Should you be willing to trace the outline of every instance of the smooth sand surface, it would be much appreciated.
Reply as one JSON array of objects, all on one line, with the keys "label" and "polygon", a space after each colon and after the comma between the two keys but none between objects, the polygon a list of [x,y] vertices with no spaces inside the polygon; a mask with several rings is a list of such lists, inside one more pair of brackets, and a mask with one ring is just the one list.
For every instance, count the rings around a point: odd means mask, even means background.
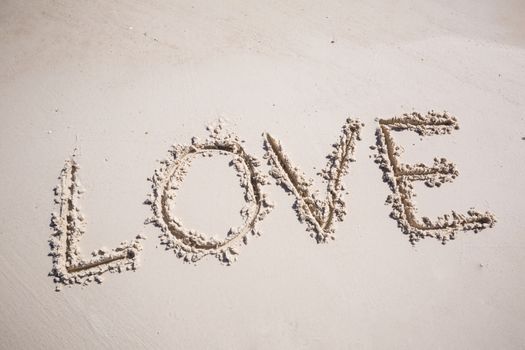
[{"label": "smooth sand surface", "polygon": [[[525,89],[525,7],[522,1],[327,1],[318,2],[192,1],[2,1],[0,10],[0,348],[7,349],[142,349],[522,349],[525,343]],[[345,182],[349,195],[343,195],[348,212],[343,222],[335,223],[335,240],[319,245],[298,220],[292,206],[294,198],[273,183],[263,188],[276,207],[257,226],[262,236],[252,238],[229,267],[210,255],[191,265],[160,244],[161,229],[143,222],[152,216],[151,206],[143,204],[151,190],[150,179],[173,143],[190,145],[192,136],[207,137],[206,125],[224,117],[230,130],[246,141],[242,147],[260,160],[263,173],[271,169],[263,159],[263,131],[281,140],[287,155],[323,190],[317,171],[323,167],[347,117],[359,118],[365,125]],[[436,217],[454,210],[490,211],[499,220],[494,227],[477,233],[462,232],[445,245],[430,237],[412,245],[389,215],[393,207],[383,204],[391,192],[374,160],[377,118],[390,118],[415,111],[425,114],[428,110],[446,111],[457,118],[461,128],[448,135],[421,137],[411,132],[395,133],[396,143],[403,147],[402,162],[432,164],[434,157],[445,157],[456,164],[460,176],[436,189],[416,183],[418,215]],[[146,235],[137,271],[101,275],[103,284],[75,285],[55,291],[49,245],[51,212],[57,211],[53,191],[65,162],[76,150],[80,180],[86,190],[78,202],[88,227],[79,244],[83,257],[100,247],[114,248],[140,234]],[[178,193],[173,210],[186,225],[223,239],[229,227],[241,225],[242,190],[225,155],[196,161]]]}]

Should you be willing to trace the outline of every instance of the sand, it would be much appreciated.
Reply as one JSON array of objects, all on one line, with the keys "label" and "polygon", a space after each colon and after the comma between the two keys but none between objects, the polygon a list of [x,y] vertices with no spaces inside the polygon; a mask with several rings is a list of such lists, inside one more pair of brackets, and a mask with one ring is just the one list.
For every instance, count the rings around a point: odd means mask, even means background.
[{"label": "sand", "polygon": [[[525,34],[522,20],[525,9],[520,1],[354,2],[164,2],[6,1],[0,5],[0,252],[0,348],[5,349],[127,349],[326,349],[521,349],[525,343],[525,222],[523,198],[525,194]],[[447,122],[436,126],[431,119]]]}]

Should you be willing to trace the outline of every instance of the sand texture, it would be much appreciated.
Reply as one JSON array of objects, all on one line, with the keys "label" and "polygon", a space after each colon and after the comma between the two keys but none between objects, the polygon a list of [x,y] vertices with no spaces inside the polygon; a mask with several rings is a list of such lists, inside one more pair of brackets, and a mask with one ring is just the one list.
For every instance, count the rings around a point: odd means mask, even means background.
[{"label": "sand texture", "polygon": [[0,349],[524,349],[525,333],[525,2],[516,0],[488,1],[255,1],[144,1],[2,0],[0,10]]}]

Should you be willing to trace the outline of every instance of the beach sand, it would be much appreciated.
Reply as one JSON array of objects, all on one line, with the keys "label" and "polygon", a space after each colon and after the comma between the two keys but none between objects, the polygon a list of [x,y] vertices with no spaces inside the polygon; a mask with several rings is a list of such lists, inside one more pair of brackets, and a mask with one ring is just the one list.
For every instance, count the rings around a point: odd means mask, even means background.
[{"label": "beach sand", "polygon": [[[519,1],[393,1],[343,2],[167,1],[137,2],[19,1],[5,0],[0,4],[0,335],[1,349],[127,349],[521,349],[525,343],[525,46],[524,5]],[[443,134],[423,136],[409,130],[391,132],[402,163],[432,165],[435,159],[446,158],[443,183],[416,181],[411,189],[418,219],[474,210],[487,215],[482,231],[445,229],[436,238],[403,228],[407,221],[390,218],[397,206],[384,201],[407,192],[383,180],[390,173],[382,136],[377,136],[380,121],[430,111],[455,117],[459,128]],[[164,191],[166,167],[177,161],[170,149],[199,150],[216,126],[236,137],[226,150],[192,160],[176,188]],[[268,134],[282,146],[282,152],[306,181],[313,179],[307,190],[319,190],[319,203],[296,195],[305,189],[300,186],[288,192],[275,181],[291,176],[268,148]],[[316,174],[333,161],[325,157],[335,151],[336,177],[340,159],[348,159],[347,172],[333,197],[326,197],[327,184]],[[347,119],[363,124],[352,148],[341,128]],[[335,202],[334,220],[314,219]],[[295,200],[306,205],[302,211],[293,207]],[[182,225],[168,226],[172,217]],[[347,148],[349,157],[336,153]]]}]

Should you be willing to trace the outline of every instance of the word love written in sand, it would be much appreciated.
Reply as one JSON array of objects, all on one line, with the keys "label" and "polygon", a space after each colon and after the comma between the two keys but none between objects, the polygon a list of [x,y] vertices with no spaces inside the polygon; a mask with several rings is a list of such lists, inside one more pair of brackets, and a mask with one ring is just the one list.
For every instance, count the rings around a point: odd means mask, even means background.
[{"label": "word love written in sand", "polygon": [[[174,145],[167,159],[163,160],[151,179],[153,192],[144,203],[151,206],[154,215],[145,222],[157,225],[162,231],[160,238],[167,250],[173,250],[176,256],[188,262],[195,262],[207,255],[215,255],[222,263],[229,264],[235,260],[241,246],[248,243],[249,237],[261,235],[255,227],[257,222],[263,220],[273,206],[262,188],[268,184],[268,177],[260,171],[260,162],[244,150],[240,138],[225,130],[221,123],[209,128],[210,134],[203,142],[194,136],[190,145]],[[493,214],[471,210],[464,214],[453,212],[442,216],[433,221],[425,217],[417,218],[413,182],[422,181],[429,187],[438,187],[458,176],[458,171],[453,163],[436,158],[432,167],[421,164],[408,165],[400,163],[401,148],[395,144],[392,133],[396,131],[413,131],[422,136],[447,134],[459,128],[456,118],[447,114],[429,113],[425,116],[415,113],[389,119],[380,119],[376,134],[377,140],[375,160],[383,171],[383,178],[393,192],[387,199],[393,209],[391,216],[413,243],[424,237],[434,237],[444,242],[454,238],[458,231],[477,231],[493,226],[496,220]],[[326,185],[326,193],[324,199],[313,187],[313,183],[287,156],[280,142],[268,133],[263,133],[265,153],[264,157],[271,168],[269,173],[287,192],[295,197],[294,208],[299,220],[306,224],[306,229],[318,243],[334,239],[334,221],[342,221],[347,212],[343,198],[344,187],[342,179],[348,172],[363,123],[348,118],[342,129],[342,134],[333,146],[324,169],[318,174]],[[78,207],[79,196],[83,191],[78,179],[79,165],[73,160],[67,160],[60,176],[60,185],[55,188],[55,200],[59,208],[58,213],[53,213],[51,224],[53,232],[50,242],[53,267],[51,272],[58,289],[63,285],[86,284],[93,281],[101,283],[101,274],[108,272],[119,272],[136,269],[138,255],[141,250],[140,240],[144,238],[140,235],[130,242],[122,242],[120,246],[112,250],[102,249],[93,252],[90,260],[81,259],[78,243],[85,231],[85,220]],[[231,157],[230,166],[234,167],[244,192],[245,205],[240,212],[244,223],[239,227],[231,228],[224,239],[220,240],[188,228],[173,213],[173,204],[193,159],[198,156],[210,157],[218,154]]]}]

